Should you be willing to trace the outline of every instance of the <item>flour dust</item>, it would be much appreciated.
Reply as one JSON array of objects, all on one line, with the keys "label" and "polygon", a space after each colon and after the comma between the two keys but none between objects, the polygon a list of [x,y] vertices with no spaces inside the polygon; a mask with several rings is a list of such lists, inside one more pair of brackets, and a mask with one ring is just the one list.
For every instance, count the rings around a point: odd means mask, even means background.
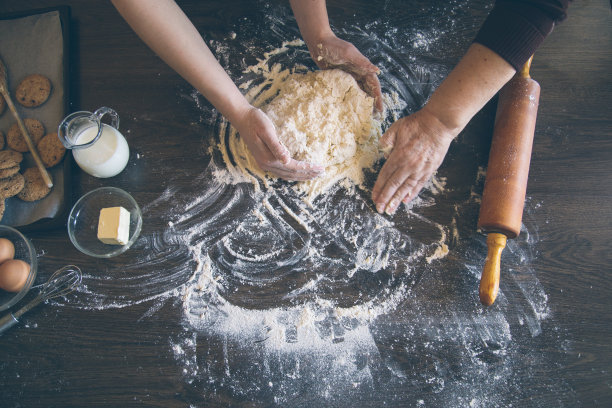
[{"label": "flour dust", "polygon": [[[144,233],[132,249],[139,262],[125,267],[111,264],[95,275],[87,274],[76,301],[78,307],[97,309],[123,308],[145,303],[151,308],[142,318],[147,319],[169,304],[180,306],[183,330],[168,340],[168,351],[174,356],[184,381],[204,396],[229,396],[265,405],[353,406],[359,401],[377,401],[388,405],[431,406],[501,406],[512,401],[497,401],[498,393],[522,395],[517,369],[545,362],[541,354],[518,346],[518,340],[527,345],[543,332],[543,324],[550,315],[547,297],[533,267],[533,247],[538,244],[537,226],[528,219],[519,238],[508,243],[504,263],[513,267],[504,276],[495,306],[484,310],[478,301],[477,288],[486,252],[485,238],[473,231],[485,172],[477,166],[466,172],[464,185],[457,184],[456,174],[439,174],[409,206],[403,206],[393,218],[376,214],[369,195],[380,163],[365,173],[363,185],[341,180],[310,201],[294,185],[249,171],[237,146],[239,140],[228,124],[194,93],[181,95],[201,111],[200,122],[216,127],[210,163],[193,181],[197,189],[171,187],[143,207],[144,218],[157,220],[159,227]],[[393,29],[377,23],[369,28],[344,26],[338,31],[362,50],[375,50],[387,109],[381,127],[420,108],[449,69],[426,60],[410,61],[395,43]],[[232,74],[245,92],[266,90],[293,70],[312,70],[314,66],[301,40],[284,42],[296,34],[287,28],[288,15],[266,9],[272,34],[270,49],[254,64],[241,64],[241,72]],[[227,70],[231,70],[230,51],[219,41],[208,42]],[[408,43],[410,49],[427,48],[437,40],[423,30]],[[236,27],[233,46],[247,54],[255,52]],[[455,146],[466,155],[463,160],[477,162],[460,139]],[[563,383],[549,385],[563,392]],[[161,211],[172,206],[172,214]]]}]

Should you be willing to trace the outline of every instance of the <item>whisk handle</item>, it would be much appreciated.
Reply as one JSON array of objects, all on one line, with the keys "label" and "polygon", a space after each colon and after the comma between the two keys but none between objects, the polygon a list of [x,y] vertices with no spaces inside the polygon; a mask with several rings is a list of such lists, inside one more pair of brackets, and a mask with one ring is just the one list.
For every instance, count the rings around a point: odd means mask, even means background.
[{"label": "whisk handle", "polygon": [[10,313],[4,317],[0,318],[0,336],[7,330],[15,325],[19,322],[18,318],[19,318],[25,313],[42,302],[43,300],[41,296],[39,295],[14,313]]},{"label": "whisk handle", "polygon": [[0,335],[1,335],[7,330],[15,325],[19,322],[15,316],[11,313],[9,313],[0,319]]}]

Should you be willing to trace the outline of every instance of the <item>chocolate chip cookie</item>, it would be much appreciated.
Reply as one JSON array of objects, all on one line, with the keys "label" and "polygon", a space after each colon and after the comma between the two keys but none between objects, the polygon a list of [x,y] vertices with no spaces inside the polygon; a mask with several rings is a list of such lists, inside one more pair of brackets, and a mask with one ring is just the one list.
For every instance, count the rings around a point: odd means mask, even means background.
[{"label": "chocolate chip cookie", "polygon": [[16,166],[23,160],[23,156],[21,153],[10,150],[4,150],[0,152],[0,169],[5,169]]},{"label": "chocolate chip cookie", "polygon": [[47,168],[52,167],[59,163],[62,159],[65,153],[66,149],[61,142],[58,137],[57,133],[50,133],[43,137],[38,144],[37,147],[42,161]]},{"label": "chocolate chip cookie", "polygon": [[17,196],[24,201],[36,201],[41,199],[48,195],[51,190],[46,184],[43,179],[40,170],[36,167],[32,167],[25,170],[23,174],[25,181],[23,189],[19,192]]},{"label": "chocolate chip cookie", "polygon": [[42,105],[48,99],[51,92],[51,83],[49,79],[42,75],[34,74],[26,77],[18,84],[16,91],[16,99],[23,107],[36,107]]},{"label": "chocolate chip cookie", "polygon": [[20,172],[8,178],[0,179],[0,199],[8,198],[16,195],[22,191],[24,187],[25,183],[25,178]]},{"label": "chocolate chip cookie", "polygon": [[[6,142],[8,146],[15,151],[24,153],[29,150],[20,128],[16,121],[11,127],[7,133]],[[23,120],[25,126],[32,141],[36,145],[41,140],[45,133],[44,125],[36,119],[27,118]]]},{"label": "chocolate chip cookie", "polygon": [[20,166],[19,165],[5,169],[0,169],[0,179],[2,179],[10,177],[14,175],[19,172],[20,168]]}]

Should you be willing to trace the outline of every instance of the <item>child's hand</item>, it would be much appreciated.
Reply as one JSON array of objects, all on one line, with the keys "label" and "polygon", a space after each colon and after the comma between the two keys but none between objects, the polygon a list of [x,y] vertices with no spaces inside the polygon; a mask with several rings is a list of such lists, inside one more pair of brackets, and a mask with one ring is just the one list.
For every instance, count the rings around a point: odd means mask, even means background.
[{"label": "child's hand", "polygon": [[320,175],[324,172],[324,168],[318,165],[292,159],[290,153],[282,143],[278,139],[275,128],[272,122],[265,113],[252,106],[235,126],[255,159],[262,170],[269,172],[279,177],[287,180],[304,181],[314,178]]},{"label": "child's hand", "polygon": [[376,66],[369,61],[354,45],[331,34],[308,45],[312,58],[320,69],[329,69],[336,68],[344,70],[352,75],[357,81],[365,92],[375,99],[375,107],[378,112],[382,112],[383,106],[381,88],[377,75],[380,71]]}]

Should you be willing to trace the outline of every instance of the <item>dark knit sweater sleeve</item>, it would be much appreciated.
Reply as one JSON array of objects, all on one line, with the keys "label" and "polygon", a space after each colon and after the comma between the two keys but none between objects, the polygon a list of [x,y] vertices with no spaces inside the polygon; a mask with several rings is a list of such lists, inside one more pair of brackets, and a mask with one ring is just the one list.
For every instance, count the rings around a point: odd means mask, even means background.
[{"label": "dark knit sweater sleeve", "polygon": [[474,41],[487,47],[502,57],[518,71],[527,60],[536,50],[547,36],[553,29],[555,24],[565,19],[569,0],[497,0],[492,10],[479,31]]}]

